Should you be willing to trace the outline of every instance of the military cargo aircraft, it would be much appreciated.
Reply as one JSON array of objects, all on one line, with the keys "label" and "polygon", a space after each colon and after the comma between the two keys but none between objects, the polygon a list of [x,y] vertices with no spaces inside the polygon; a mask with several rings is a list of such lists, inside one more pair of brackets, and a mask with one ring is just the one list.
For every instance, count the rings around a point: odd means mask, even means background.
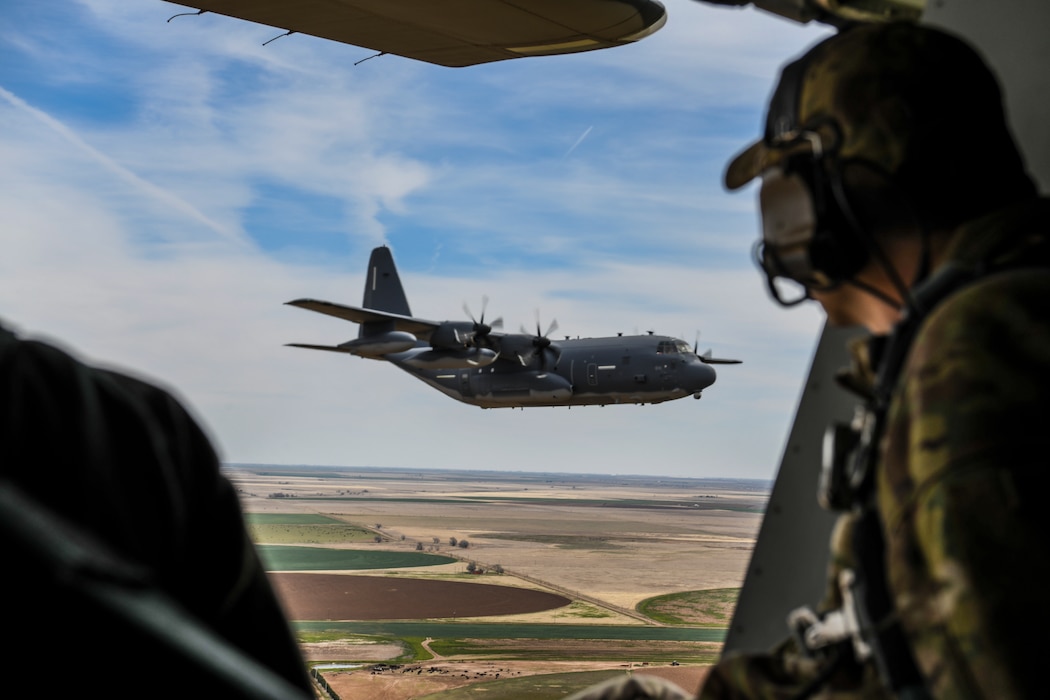
[{"label": "military cargo aircraft", "polygon": [[537,318],[536,333],[502,334],[502,318],[485,324],[484,309],[476,320],[464,304],[469,321],[432,321],[412,316],[389,247],[375,247],[370,257],[362,308],[309,299],[297,299],[287,304],[360,324],[358,338],[334,346],[294,343],[289,346],[350,354],[390,362],[456,400],[484,408],[540,406],[563,406],[659,403],[692,395],[696,399],[717,378],[711,364],[736,364],[739,360],[712,358],[710,350],[701,355],[682,340],[655,334],[554,340],[549,337],[558,326],[554,321],[543,333]]}]

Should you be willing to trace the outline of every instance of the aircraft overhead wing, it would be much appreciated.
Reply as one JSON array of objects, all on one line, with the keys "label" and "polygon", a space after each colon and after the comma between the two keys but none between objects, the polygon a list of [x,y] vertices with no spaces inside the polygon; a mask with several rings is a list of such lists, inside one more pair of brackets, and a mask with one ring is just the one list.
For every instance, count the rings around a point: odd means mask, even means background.
[{"label": "aircraft overhead wing", "polygon": [[613,47],[639,40],[660,29],[666,21],[665,7],[655,0],[190,0],[178,4],[309,35],[449,67],[459,67],[528,56],[563,54]]},{"label": "aircraft overhead wing", "polygon": [[407,332],[424,339],[441,324],[437,322],[370,309],[342,305],[324,301],[309,299],[296,299],[286,304],[360,324],[376,322],[393,322],[395,330]]}]

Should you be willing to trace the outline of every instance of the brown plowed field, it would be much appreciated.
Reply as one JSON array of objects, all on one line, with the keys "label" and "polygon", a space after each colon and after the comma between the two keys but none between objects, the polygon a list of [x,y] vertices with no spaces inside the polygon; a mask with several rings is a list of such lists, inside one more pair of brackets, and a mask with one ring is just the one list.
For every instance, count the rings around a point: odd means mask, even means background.
[{"label": "brown plowed field", "polygon": [[568,605],[572,601],[557,594],[523,588],[475,583],[334,574],[272,573],[270,578],[290,618],[294,620],[383,620],[470,617],[538,612]]}]

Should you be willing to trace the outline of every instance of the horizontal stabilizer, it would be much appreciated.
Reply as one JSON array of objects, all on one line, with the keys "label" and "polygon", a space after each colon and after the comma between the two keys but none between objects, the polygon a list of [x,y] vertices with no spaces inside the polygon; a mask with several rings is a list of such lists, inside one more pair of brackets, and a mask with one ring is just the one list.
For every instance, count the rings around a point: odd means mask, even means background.
[{"label": "horizontal stabilizer", "polygon": [[285,347],[293,347],[337,352],[347,354],[355,354],[350,350],[352,349],[345,347],[309,344],[289,343]]},{"label": "horizontal stabilizer", "polygon": [[340,352],[366,357],[376,358],[391,354],[401,353],[415,346],[418,342],[416,337],[410,333],[397,330],[373,333],[335,346],[323,346],[308,344],[290,344],[291,346]]}]

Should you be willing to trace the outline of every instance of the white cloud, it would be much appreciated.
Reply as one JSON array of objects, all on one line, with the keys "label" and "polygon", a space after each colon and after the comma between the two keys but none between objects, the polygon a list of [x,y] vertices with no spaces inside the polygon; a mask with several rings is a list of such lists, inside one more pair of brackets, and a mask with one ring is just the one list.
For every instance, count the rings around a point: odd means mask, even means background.
[{"label": "white cloud", "polygon": [[[560,58],[527,59],[451,71],[388,56],[352,66],[370,52],[294,35],[261,47],[277,31],[221,17],[184,17],[165,23],[177,5],[92,0],[21,11],[8,49],[20,62],[0,71],[0,246],[0,317],[31,334],[53,336],[91,359],[128,367],[173,385],[201,415],[228,459],[239,461],[537,469],[771,477],[821,320],[812,309],[785,312],[771,305],[747,255],[755,230],[753,198],[723,193],[717,180],[726,155],[757,134],[759,113],[777,65],[820,33],[754,14],[671,1],[669,26],[633,47]],[[303,295],[358,304],[369,247],[390,240],[415,312],[430,318],[460,317],[464,300],[477,312],[483,295],[490,296],[489,319],[502,314],[510,330],[557,318],[561,335],[603,335],[652,329],[699,343],[745,364],[724,367],[704,398],[648,407],[484,411],[454,402],[384,363],[283,347],[286,342],[337,342],[354,336],[356,326],[281,305]],[[80,24],[50,39],[57,17]],[[274,209],[299,213],[269,230]]]}]

